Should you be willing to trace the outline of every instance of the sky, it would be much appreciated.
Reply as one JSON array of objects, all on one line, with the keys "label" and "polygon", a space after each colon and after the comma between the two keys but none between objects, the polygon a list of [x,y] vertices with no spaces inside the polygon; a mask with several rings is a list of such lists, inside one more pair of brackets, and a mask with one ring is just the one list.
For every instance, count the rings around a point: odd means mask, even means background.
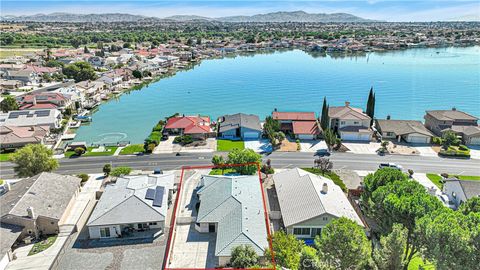
[{"label": "sky", "polygon": [[218,17],[238,15],[250,15],[281,11],[292,11],[301,10],[311,13],[330,13],[343,12],[370,19],[390,21],[433,21],[459,19],[468,17],[480,20],[480,0],[425,0],[421,1],[413,0],[351,0],[347,1],[337,0],[329,0],[325,1],[313,0],[302,1],[288,0],[265,1],[239,0],[210,1],[198,0],[155,1],[151,0],[131,1],[105,0],[92,1],[76,0],[33,1],[21,0],[0,0],[0,15],[29,15],[41,13],[64,12],[84,14],[95,13],[125,13],[156,17],[165,17],[175,15],[195,15],[211,17]]}]

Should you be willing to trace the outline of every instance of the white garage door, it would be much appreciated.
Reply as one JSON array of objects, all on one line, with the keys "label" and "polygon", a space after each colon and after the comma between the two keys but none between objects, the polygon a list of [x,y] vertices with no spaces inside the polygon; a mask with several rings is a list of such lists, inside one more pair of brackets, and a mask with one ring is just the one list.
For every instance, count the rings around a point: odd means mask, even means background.
[{"label": "white garage door", "polygon": [[341,133],[341,139],[345,141],[369,141],[370,139],[370,138],[369,134],[353,133]]},{"label": "white garage door", "polygon": [[420,136],[409,136],[408,138],[410,143],[428,143],[428,137]]},{"label": "white garage door", "polygon": [[259,133],[253,132],[245,132],[244,135],[244,139],[247,140],[254,140],[259,138]]},{"label": "white garage door", "polygon": [[480,137],[472,137],[470,140],[470,144],[475,145],[480,145]]}]

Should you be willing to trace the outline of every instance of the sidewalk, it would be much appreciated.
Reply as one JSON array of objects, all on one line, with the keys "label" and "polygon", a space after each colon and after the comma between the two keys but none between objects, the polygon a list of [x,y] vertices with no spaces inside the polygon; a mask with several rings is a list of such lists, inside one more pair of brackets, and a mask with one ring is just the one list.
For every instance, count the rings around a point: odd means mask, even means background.
[{"label": "sidewalk", "polygon": [[[27,269],[38,270],[42,269],[47,270],[51,268],[64,245],[68,241],[69,237],[74,231],[76,226],[82,226],[82,222],[89,214],[88,206],[92,207],[94,205],[95,195],[96,191],[100,189],[102,183],[102,179],[96,179],[102,174],[97,174],[95,175],[91,175],[90,178],[82,188],[81,192],[78,195],[74,205],[72,207],[71,211],[65,220],[59,222],[60,232],[54,244],[44,251],[35,255],[22,257],[12,261],[7,266],[6,270],[25,270]],[[82,228],[78,228],[79,231]]]}]

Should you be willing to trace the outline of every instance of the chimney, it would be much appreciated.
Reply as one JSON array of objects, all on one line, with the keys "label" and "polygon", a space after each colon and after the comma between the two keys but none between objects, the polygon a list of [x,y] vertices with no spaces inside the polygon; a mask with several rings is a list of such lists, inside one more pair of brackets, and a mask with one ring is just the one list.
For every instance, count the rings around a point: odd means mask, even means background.
[{"label": "chimney", "polygon": [[389,120],[391,119],[391,116],[389,115],[387,115],[386,119]]},{"label": "chimney", "polygon": [[11,184],[10,183],[5,181],[4,187],[7,192],[11,190]]},{"label": "chimney", "polygon": [[35,219],[35,215],[33,207],[28,207],[27,210],[27,216],[32,219]]},{"label": "chimney", "polygon": [[328,191],[328,187],[327,183],[324,183],[322,187],[322,191],[320,191],[324,194],[326,194]]},{"label": "chimney", "polygon": [[345,101],[345,106],[348,107],[350,106],[350,102],[349,101]]},{"label": "chimney", "polygon": [[453,106],[452,111],[456,111],[456,107],[454,107]]}]

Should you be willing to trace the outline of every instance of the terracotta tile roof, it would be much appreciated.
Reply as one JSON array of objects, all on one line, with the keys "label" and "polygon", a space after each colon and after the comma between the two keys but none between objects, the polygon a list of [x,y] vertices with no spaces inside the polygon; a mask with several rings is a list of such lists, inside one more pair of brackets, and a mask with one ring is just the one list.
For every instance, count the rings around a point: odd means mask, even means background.
[{"label": "terracotta tile roof", "polygon": [[293,129],[293,133],[296,134],[306,134],[317,135],[321,132],[320,131],[316,122],[317,121],[295,121],[292,123]]},{"label": "terracotta tile roof", "polygon": [[184,129],[184,133],[189,134],[207,133],[211,132],[210,121],[210,117],[190,116],[180,116],[178,117],[173,117],[168,120],[165,126],[166,129]]},{"label": "terracotta tile roof", "polygon": [[280,120],[285,120],[310,121],[314,121],[315,119],[315,113],[313,112],[276,112],[276,111],[272,113],[272,115],[273,119]]}]

